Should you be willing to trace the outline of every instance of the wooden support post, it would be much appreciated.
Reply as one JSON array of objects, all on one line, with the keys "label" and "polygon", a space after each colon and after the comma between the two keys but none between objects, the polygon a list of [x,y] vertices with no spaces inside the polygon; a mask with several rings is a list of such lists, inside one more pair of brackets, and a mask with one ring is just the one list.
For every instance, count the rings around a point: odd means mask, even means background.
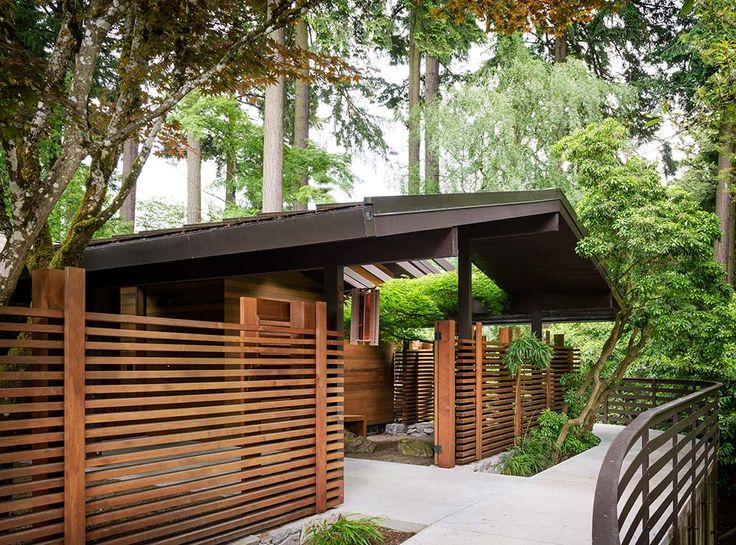
[{"label": "wooden support post", "polygon": [[464,339],[470,339],[472,332],[472,265],[470,255],[470,239],[463,236],[459,236],[458,245],[458,265],[457,269],[458,279],[458,316],[457,333],[459,338]]},{"label": "wooden support post", "polygon": [[436,321],[435,331],[435,464],[442,468],[451,468],[455,466],[455,346],[456,341],[455,322],[451,320]]},{"label": "wooden support post", "polygon": [[357,287],[351,290],[351,310],[350,333],[349,343],[353,345],[357,345],[360,337],[361,296],[361,292]]},{"label": "wooden support post", "polygon": [[476,460],[482,459],[483,443],[483,382],[484,360],[484,345],[481,322],[477,322],[475,326],[475,456]]},{"label": "wooden support post", "polygon": [[344,282],[342,266],[326,266],[324,269],[324,282],[323,287],[326,304],[327,314],[327,328],[334,331],[342,332],[344,328],[343,303],[343,288]]},{"label": "wooden support post", "polygon": [[510,327],[499,327],[499,344],[506,345],[510,343],[511,337],[511,333],[512,331]]},{"label": "wooden support post", "polygon": [[542,321],[541,312],[537,311],[533,311],[531,319],[531,333],[535,336],[540,340],[542,340]]},{"label": "wooden support post", "polygon": [[65,279],[64,315],[64,529],[65,543],[76,544],[85,544],[86,527],[85,512],[85,322],[85,270],[78,268],[68,268],[64,271]]},{"label": "wooden support post", "polygon": [[514,413],[514,437],[517,438],[522,435],[522,415],[523,411],[522,402],[522,391],[521,370],[516,372],[515,383],[515,390]]},{"label": "wooden support post", "polygon": [[551,375],[551,364],[547,366],[545,375],[546,397],[546,408],[551,410],[553,401],[553,391]]},{"label": "wooden support post", "polygon": [[327,446],[327,342],[327,303],[318,301],[315,305],[315,406],[316,413],[315,434],[316,447],[315,464],[316,490],[315,494],[316,510],[319,514],[327,510],[327,472],[326,468]]}]

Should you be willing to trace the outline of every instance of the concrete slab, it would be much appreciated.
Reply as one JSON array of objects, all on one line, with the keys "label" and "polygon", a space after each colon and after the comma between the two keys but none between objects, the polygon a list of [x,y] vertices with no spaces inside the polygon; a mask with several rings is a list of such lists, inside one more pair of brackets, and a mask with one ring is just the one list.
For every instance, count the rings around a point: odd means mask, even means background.
[{"label": "concrete slab", "polygon": [[593,495],[600,465],[611,442],[622,428],[618,426],[596,425],[595,432],[602,440],[599,446],[530,478],[523,478],[473,472],[458,468],[452,470],[363,460],[345,459],[345,503],[339,510],[377,516],[427,527],[405,543],[409,545],[565,545],[589,545],[591,539]]}]

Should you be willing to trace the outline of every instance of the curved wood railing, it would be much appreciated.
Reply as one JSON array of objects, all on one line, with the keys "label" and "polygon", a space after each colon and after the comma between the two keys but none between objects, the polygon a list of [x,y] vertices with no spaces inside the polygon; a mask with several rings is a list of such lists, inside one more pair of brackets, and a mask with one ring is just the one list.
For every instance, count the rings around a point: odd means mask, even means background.
[{"label": "curved wood railing", "polygon": [[[672,543],[686,545],[716,544],[715,493],[718,440],[717,410],[720,383],[691,381],[690,386],[695,391],[640,413],[616,438],[607,452],[598,477],[594,499],[592,545],[615,545]],[[631,385],[624,384],[622,389],[613,391],[609,398],[612,406],[634,405],[643,399],[657,399],[631,393]],[[654,390],[669,385],[666,380],[651,381]],[[672,381],[680,388],[685,386],[682,381]]]}]

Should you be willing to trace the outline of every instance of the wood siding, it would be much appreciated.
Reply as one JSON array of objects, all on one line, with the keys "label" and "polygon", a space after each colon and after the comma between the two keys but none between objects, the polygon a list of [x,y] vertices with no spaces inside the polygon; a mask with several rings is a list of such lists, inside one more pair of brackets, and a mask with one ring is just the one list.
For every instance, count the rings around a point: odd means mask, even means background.
[{"label": "wood siding", "polygon": [[345,414],[365,416],[368,425],[389,423],[393,421],[393,376],[391,360],[393,350],[392,346],[385,344],[379,346],[359,345],[351,345],[346,343],[344,352],[345,370]]}]

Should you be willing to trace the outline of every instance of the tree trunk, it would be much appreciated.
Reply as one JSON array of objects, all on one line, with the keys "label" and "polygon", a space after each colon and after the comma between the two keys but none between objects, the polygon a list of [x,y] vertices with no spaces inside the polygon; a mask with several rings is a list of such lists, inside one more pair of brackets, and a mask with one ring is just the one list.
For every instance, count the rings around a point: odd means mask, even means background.
[{"label": "tree trunk", "polygon": [[[284,102],[285,80],[284,75],[279,75],[275,84],[267,86],[265,90],[264,121],[263,189],[263,198],[262,211],[266,213],[283,211],[284,114]],[[285,40],[285,33],[283,28],[272,32],[268,37],[278,45],[283,45]],[[276,0],[269,0],[269,4],[273,5]]]},{"label": "tree trunk", "polygon": [[[134,136],[132,136],[125,141],[123,149],[122,166],[122,179],[127,178],[130,174],[133,166],[133,162],[138,154],[138,139]],[[133,185],[121,208],[121,219],[130,225],[131,232],[135,231],[136,191],[137,184]]]},{"label": "tree trunk", "polygon": [[[425,117],[425,193],[440,193],[439,170],[439,152],[438,145],[437,124],[433,121],[431,113]],[[439,87],[439,58],[427,55],[425,59],[425,112],[428,112],[432,104],[437,98]]]},{"label": "tree trunk", "polygon": [[195,137],[191,135],[187,135],[187,224],[201,223],[201,146],[199,140]]},{"label": "tree trunk", "polygon": [[554,36],[554,63],[560,63],[565,62],[567,57],[567,33],[563,31],[563,34]]},{"label": "tree trunk", "polygon": [[226,159],[225,190],[225,208],[226,212],[233,209],[236,204],[236,192],[234,184],[235,182],[236,167],[234,154],[232,152],[228,152]]},{"label": "tree trunk", "polygon": [[[303,62],[302,72],[304,76],[297,78],[295,82],[294,111],[294,148],[302,149],[306,149],[309,132],[309,117],[310,113],[309,94],[309,83],[308,79],[309,71],[309,64],[307,59]],[[308,26],[304,19],[300,19],[295,26],[295,43],[297,48],[305,51],[309,49],[308,36]],[[306,203],[294,201],[293,206],[295,210],[305,210],[307,207]],[[300,185],[307,186],[309,182],[309,178],[306,174],[300,177]]]},{"label": "tree trunk", "polygon": [[415,5],[413,9],[409,40],[409,70],[408,93],[408,175],[407,192],[411,195],[420,193],[420,120],[418,107],[420,98],[420,73],[421,55],[416,43],[416,32],[418,9]]},{"label": "tree trunk", "polygon": [[[584,383],[590,385],[590,392],[583,409],[575,418],[568,419],[563,426],[556,441],[555,463],[560,462],[560,450],[569,434],[575,426],[579,426],[586,430],[591,430],[604,397],[612,386],[621,380],[630,366],[645,346],[651,333],[650,325],[646,325],[642,328],[635,328],[631,331],[623,357],[617,365],[610,377],[604,379],[601,375],[621,339],[629,316],[621,310],[617,317],[613,327],[604,345],[600,356],[589,372],[587,379]],[[577,396],[584,394],[582,385]]]},{"label": "tree trunk", "polygon": [[714,243],[714,255],[717,262],[721,263],[726,271],[728,284],[733,284],[734,278],[734,236],[735,218],[734,203],[732,194],[734,177],[733,166],[733,156],[735,151],[734,140],[735,135],[733,125],[725,123],[721,126],[719,141],[718,173],[715,210],[721,224],[721,239]]}]

